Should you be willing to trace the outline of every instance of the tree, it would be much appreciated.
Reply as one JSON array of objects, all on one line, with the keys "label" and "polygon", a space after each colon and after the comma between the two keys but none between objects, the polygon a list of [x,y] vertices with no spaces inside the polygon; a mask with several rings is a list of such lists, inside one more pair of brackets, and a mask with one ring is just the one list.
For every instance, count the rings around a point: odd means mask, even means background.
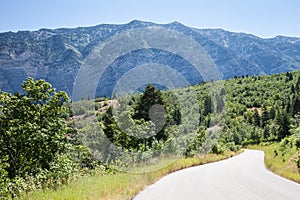
[{"label": "tree", "polygon": [[298,93],[299,92],[300,80],[300,76],[298,76],[298,78],[295,89]]},{"label": "tree", "polygon": [[103,124],[104,126],[103,130],[107,138],[113,143],[116,141],[116,128],[118,128],[118,127],[114,118],[112,111],[112,107],[109,107],[105,113],[102,119]]},{"label": "tree", "polygon": [[150,108],[154,105],[162,105],[166,110],[166,106],[164,101],[160,90],[155,90],[155,87],[152,85],[150,84],[146,86],[145,90],[142,95],[138,102],[137,101],[137,105],[135,108],[135,112],[133,118],[136,119],[142,119],[142,118],[146,121],[151,121],[149,113]]},{"label": "tree", "polygon": [[[167,108],[166,104],[162,96],[162,94],[160,90],[155,90],[155,88],[153,85],[149,84],[150,85],[147,85],[140,99],[138,100],[137,104],[134,109],[135,111],[133,116],[133,120],[134,119],[138,120],[143,119],[146,121],[151,121],[161,130],[157,130],[157,135],[156,133],[155,138],[158,140],[165,140],[167,139],[167,135],[164,131],[165,128],[167,124],[166,114]],[[151,109],[153,109],[155,113],[154,112],[155,117],[151,119],[150,113]]]},{"label": "tree", "polygon": [[286,74],[286,82],[293,80],[293,76],[292,73],[288,72]]},{"label": "tree", "polygon": [[216,97],[217,103],[217,112],[220,113],[222,112],[225,107],[225,104],[222,96],[218,96]]},{"label": "tree", "polygon": [[261,127],[260,126],[260,116],[258,111],[255,107],[254,112],[254,125]]},{"label": "tree", "polygon": [[292,105],[293,109],[293,115],[294,115],[300,112],[300,97],[299,96],[295,96],[293,103],[293,107]]},{"label": "tree", "polygon": [[269,126],[264,126],[263,135],[264,138],[267,139],[270,137],[270,130]]},{"label": "tree", "polygon": [[223,87],[220,92],[220,96],[222,96],[222,97],[226,95],[226,91],[225,91],[224,87]]},{"label": "tree", "polygon": [[204,95],[204,108],[203,115],[206,116],[210,114],[211,112],[212,114],[212,101],[210,95],[206,95],[205,97]]},{"label": "tree", "polygon": [[0,157],[7,157],[7,162],[10,167],[4,168],[8,173],[9,178],[13,178],[20,175],[31,174],[36,174],[39,169],[49,169],[52,162],[57,154],[63,153],[67,148],[68,138],[65,136],[70,132],[63,116],[68,110],[64,105],[68,100],[68,95],[64,92],[56,92],[54,88],[48,83],[43,80],[39,80],[35,81],[31,78],[21,84],[25,94],[16,93],[13,95],[9,93],[2,92],[0,95],[0,147],[1,145]]},{"label": "tree", "polygon": [[269,119],[275,119],[276,115],[276,112],[274,106],[272,106],[269,112]]},{"label": "tree", "polygon": [[262,109],[261,124],[262,128],[264,128],[266,126],[267,122],[269,119],[269,114],[267,109],[264,105]]},{"label": "tree", "polygon": [[288,116],[288,114],[284,110],[279,113],[278,114],[276,121],[278,126],[277,135],[277,139],[280,140],[290,135],[290,130],[289,132],[290,126],[290,122]]},{"label": "tree", "polygon": [[295,94],[293,93],[295,93],[295,88],[293,84],[291,87],[291,93]]},{"label": "tree", "polygon": [[175,105],[175,107],[173,111],[173,118],[172,116],[173,120],[173,124],[179,125],[180,123],[181,125],[182,120],[181,111],[180,112],[180,107],[179,105]]}]

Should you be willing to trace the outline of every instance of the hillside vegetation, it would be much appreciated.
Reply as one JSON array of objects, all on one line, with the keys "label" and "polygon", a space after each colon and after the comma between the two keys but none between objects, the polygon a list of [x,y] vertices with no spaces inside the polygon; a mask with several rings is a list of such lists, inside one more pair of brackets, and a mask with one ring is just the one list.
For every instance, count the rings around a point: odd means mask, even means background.
[{"label": "hillside vegetation", "polygon": [[125,175],[129,172],[138,173],[146,171],[145,166],[154,166],[164,160],[168,160],[166,166],[178,159],[193,157],[201,157],[205,154],[228,154],[228,152],[237,151],[249,145],[262,144],[266,145],[275,144],[271,154],[284,162],[288,162],[294,174],[299,173],[300,165],[300,133],[299,129],[300,117],[300,71],[289,73],[268,76],[254,76],[236,77],[230,80],[211,83],[204,83],[190,87],[166,91],[161,91],[149,84],[142,93],[129,96],[124,96],[111,100],[106,98],[88,99],[77,102],[71,103],[65,92],[56,92],[48,82],[30,79],[23,83],[24,94],[11,94],[4,92],[0,92],[0,142],[1,146],[0,155],[1,188],[0,193],[1,197],[13,198],[32,190],[41,189],[57,188],[62,185],[86,180],[83,176],[93,177],[101,182],[102,176],[110,174],[119,174],[121,170]]}]

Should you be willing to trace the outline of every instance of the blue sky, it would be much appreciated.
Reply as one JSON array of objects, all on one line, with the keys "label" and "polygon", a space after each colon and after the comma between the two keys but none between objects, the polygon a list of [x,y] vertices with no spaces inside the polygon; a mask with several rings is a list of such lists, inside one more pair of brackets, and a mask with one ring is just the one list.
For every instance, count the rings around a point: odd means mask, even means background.
[{"label": "blue sky", "polygon": [[278,35],[295,36],[300,37],[300,1],[296,0],[23,0],[1,0],[0,7],[0,32],[8,31],[29,30],[36,30],[42,28],[75,27],[95,25],[105,23],[127,23],[134,19],[156,22],[157,23],[168,23],[174,21],[178,21],[186,25],[199,28],[222,28],[230,31],[251,33],[261,37],[273,37]]}]

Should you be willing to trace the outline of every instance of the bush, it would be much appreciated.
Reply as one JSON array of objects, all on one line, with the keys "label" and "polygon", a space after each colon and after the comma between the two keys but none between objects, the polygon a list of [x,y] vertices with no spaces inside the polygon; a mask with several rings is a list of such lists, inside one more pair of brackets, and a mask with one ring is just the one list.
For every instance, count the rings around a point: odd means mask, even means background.
[{"label": "bush", "polygon": [[212,151],[211,149],[212,153],[217,154],[223,154],[225,151],[224,147],[222,145],[218,144],[214,144],[212,147]]}]

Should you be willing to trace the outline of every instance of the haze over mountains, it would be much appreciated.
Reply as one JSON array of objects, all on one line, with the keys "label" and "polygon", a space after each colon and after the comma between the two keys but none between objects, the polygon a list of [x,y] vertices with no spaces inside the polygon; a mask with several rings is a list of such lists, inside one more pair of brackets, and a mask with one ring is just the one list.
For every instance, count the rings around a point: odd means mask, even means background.
[{"label": "haze over mountains", "polygon": [[[221,29],[197,29],[185,26],[177,22],[161,25],[135,20],[129,23],[121,25],[105,24],[92,27],[84,27],[67,29],[63,28],[59,29],[41,29],[37,31],[22,31],[15,33],[12,32],[0,33],[0,89],[5,91],[12,92],[21,91],[21,83],[29,77],[33,77],[37,79],[44,79],[50,83],[59,90],[64,90],[71,96],[78,71],[83,62],[96,46],[107,39],[121,32],[133,29],[154,26],[158,26],[174,30],[192,38],[202,46],[207,52],[215,63],[220,72],[223,79],[228,79],[235,76],[250,75],[271,74],[297,70],[300,69],[300,38],[278,36],[270,39],[263,39],[250,34],[229,32]],[[141,49],[133,52],[127,56],[121,56],[113,62],[108,71],[104,75],[99,83],[96,95],[103,96],[111,93],[112,88],[110,86],[119,78],[121,69],[126,69],[126,66],[133,66],[151,62],[163,64],[171,66],[176,70],[188,76],[193,84],[198,83],[202,81],[201,77],[190,72],[189,63],[180,57],[163,50],[162,49]]]}]

